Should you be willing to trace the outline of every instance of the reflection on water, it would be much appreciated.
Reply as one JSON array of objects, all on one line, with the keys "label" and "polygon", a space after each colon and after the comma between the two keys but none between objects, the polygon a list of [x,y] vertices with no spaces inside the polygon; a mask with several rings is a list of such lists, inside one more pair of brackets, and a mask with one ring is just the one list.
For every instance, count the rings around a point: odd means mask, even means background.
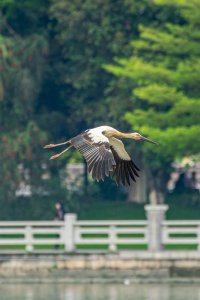
[{"label": "reflection on water", "polygon": [[131,284],[127,286],[118,284],[91,284],[93,285],[85,284],[76,284],[72,285],[64,284],[14,284],[2,284],[0,287],[0,300],[137,300],[200,300],[200,285],[178,284]]}]

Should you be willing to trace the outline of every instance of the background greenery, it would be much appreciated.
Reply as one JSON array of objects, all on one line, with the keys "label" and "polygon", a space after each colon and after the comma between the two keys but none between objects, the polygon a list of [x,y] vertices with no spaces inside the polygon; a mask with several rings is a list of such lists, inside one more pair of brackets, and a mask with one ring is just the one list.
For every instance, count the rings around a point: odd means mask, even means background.
[{"label": "background greenery", "polygon": [[[103,1],[79,0],[0,0],[0,7],[0,183],[0,219],[23,218],[52,218],[54,200],[64,200],[67,210],[74,210],[86,217],[94,198],[98,200],[106,199],[114,201],[125,200],[125,194],[108,181],[103,185],[89,184],[87,196],[84,189],[73,194],[62,187],[59,178],[59,171],[70,161],[81,161],[80,156],[71,153],[57,161],[49,162],[49,152],[43,150],[42,146],[46,143],[60,141],[71,137],[88,128],[105,124],[118,128],[122,131],[131,131],[136,130],[160,143],[159,148],[148,145],[128,145],[130,152],[134,151],[135,156],[148,171],[148,190],[155,189],[160,202],[165,198],[170,201],[172,196],[166,196],[166,182],[172,169],[171,164],[175,159],[198,153],[200,146],[199,134],[200,130],[200,88],[200,30],[200,2],[196,0],[107,0]],[[15,192],[22,180],[32,186],[32,197],[16,198]],[[185,192],[186,197],[176,192],[174,203],[182,199],[181,205],[194,207],[199,205],[199,195],[195,194],[188,205],[184,199],[189,195]],[[45,172],[51,175],[49,180],[41,180]],[[133,217],[141,216],[139,211],[136,215],[133,208]],[[42,196],[44,190],[49,196]]]}]

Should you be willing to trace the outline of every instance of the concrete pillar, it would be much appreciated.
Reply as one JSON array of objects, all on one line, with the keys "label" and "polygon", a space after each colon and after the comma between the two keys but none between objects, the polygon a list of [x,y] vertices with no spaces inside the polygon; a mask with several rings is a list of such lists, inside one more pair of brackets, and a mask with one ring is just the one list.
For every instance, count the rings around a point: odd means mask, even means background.
[{"label": "concrete pillar", "polygon": [[74,229],[76,223],[77,217],[77,215],[75,214],[70,213],[66,214],[65,215],[64,221],[65,233],[65,249],[67,252],[71,252],[75,251],[75,245],[74,236],[75,238]]},{"label": "concrete pillar", "polygon": [[153,252],[160,251],[163,249],[162,240],[162,223],[165,219],[165,214],[169,206],[165,205],[146,205],[145,208],[147,218],[148,222],[148,250]]}]

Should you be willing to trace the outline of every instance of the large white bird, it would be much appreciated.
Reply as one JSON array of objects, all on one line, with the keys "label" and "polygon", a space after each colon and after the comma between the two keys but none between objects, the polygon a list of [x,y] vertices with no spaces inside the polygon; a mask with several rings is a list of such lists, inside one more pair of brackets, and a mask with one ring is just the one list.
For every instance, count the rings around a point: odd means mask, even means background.
[{"label": "large white bird", "polygon": [[124,138],[133,139],[139,141],[146,141],[155,144],[157,143],[147,138],[136,132],[132,133],[124,133],[117,130],[109,126],[101,126],[91,129],[89,129],[69,140],[59,144],[50,144],[45,146],[44,148],[53,148],[67,144],[71,145],[63,151],[51,157],[50,159],[56,159],[64,153],[73,146],[76,149],[83,155],[87,162],[88,168],[89,173],[91,173],[93,178],[98,181],[101,179],[104,181],[105,175],[108,176],[115,177],[117,185],[121,183],[124,185],[130,185],[131,181],[135,181],[135,176],[139,177],[138,173],[139,169],[132,160],[130,156],[125,149],[123,142],[116,138]]}]

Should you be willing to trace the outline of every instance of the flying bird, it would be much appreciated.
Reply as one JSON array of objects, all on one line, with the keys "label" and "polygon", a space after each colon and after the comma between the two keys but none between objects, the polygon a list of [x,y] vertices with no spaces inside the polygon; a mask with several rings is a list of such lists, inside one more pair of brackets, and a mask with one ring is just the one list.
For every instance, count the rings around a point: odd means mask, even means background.
[{"label": "flying bird", "polygon": [[50,144],[43,147],[46,148],[52,148],[69,144],[69,146],[61,152],[51,157],[50,159],[55,159],[59,157],[68,150],[73,147],[81,153],[86,160],[88,166],[88,170],[92,175],[93,179],[99,181],[100,179],[104,181],[105,176],[115,177],[117,185],[121,184],[126,185],[126,184],[130,185],[132,181],[136,181],[136,177],[140,177],[138,173],[140,170],[132,160],[130,156],[127,152],[122,141],[117,138],[122,138],[133,139],[137,141],[146,141],[154,144],[158,144],[136,132],[132,133],[124,133],[117,130],[109,126],[101,126],[91,129],[89,129],[67,141],[57,144]]}]

